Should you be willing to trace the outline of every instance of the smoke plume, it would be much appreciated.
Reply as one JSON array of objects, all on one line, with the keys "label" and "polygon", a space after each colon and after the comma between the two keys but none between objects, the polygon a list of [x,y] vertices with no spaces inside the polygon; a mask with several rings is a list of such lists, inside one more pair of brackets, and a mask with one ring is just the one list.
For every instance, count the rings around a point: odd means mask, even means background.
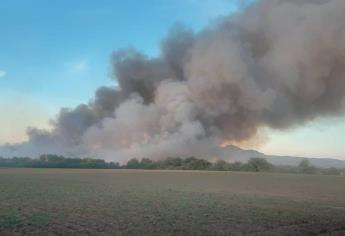
[{"label": "smoke plume", "polygon": [[4,155],[26,155],[36,156],[43,153],[53,153],[66,155],[99,157],[109,160],[124,161],[130,158],[148,157],[157,159],[169,156],[188,155],[209,158],[217,155],[217,147],[225,143],[241,143],[258,137],[261,128],[285,129],[302,125],[307,122],[320,117],[340,115],[343,111],[345,92],[345,0],[262,0],[251,4],[236,13],[221,19],[215,24],[200,32],[195,32],[183,26],[175,26],[161,45],[161,55],[156,58],[151,58],[133,49],[120,50],[114,53],[112,59],[112,79],[118,82],[118,87],[103,87],[98,89],[94,99],[73,109],[62,109],[52,122],[53,128],[51,132],[32,128],[28,129],[29,142],[5,146],[1,148]]}]

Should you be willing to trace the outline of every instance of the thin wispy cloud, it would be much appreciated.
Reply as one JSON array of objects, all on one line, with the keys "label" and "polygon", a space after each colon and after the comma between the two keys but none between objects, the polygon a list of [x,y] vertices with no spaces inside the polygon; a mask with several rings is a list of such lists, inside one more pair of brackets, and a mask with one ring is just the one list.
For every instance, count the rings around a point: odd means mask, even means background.
[{"label": "thin wispy cloud", "polygon": [[0,70],[0,78],[5,77],[7,73],[5,70]]},{"label": "thin wispy cloud", "polygon": [[70,70],[70,72],[78,74],[82,73],[88,70],[89,66],[89,63],[87,59],[83,59],[81,60],[80,60],[76,62],[71,63],[69,64]]}]

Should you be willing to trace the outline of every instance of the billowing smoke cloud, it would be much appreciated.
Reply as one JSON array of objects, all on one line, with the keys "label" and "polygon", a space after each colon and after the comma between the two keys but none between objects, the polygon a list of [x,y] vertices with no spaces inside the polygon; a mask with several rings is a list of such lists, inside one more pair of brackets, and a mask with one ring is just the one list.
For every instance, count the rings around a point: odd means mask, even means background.
[{"label": "billowing smoke cloud", "polygon": [[54,128],[50,132],[30,128],[28,132],[29,142],[2,147],[10,155],[38,155],[42,153],[56,153],[68,155],[101,157],[110,160],[124,161],[133,157],[163,158],[169,156],[186,155],[196,155],[200,157],[212,157],[217,155],[218,146],[224,143],[239,143],[257,137],[262,127],[285,129],[300,125],[319,117],[342,114],[345,94],[345,0],[261,0],[221,20],[216,24],[199,33],[195,33],[189,29],[182,26],[174,27],[162,44],[161,56],[157,58],[150,58],[133,49],[117,51],[113,56],[113,79],[119,82],[118,88],[101,87],[96,93],[96,97],[88,104],[84,104],[72,109],[62,109],[52,123]]}]

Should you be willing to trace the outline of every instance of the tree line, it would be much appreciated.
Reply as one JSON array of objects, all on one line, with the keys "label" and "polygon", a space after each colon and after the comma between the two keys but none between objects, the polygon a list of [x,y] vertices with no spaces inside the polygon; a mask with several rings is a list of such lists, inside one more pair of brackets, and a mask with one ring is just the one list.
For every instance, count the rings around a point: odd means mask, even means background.
[{"label": "tree line", "polygon": [[118,163],[110,162],[106,162],[101,159],[83,158],[85,159],[75,158],[67,158],[63,156],[55,155],[42,155],[37,159],[33,159],[26,157],[20,157],[6,158],[0,157],[0,167],[24,168],[69,168],[92,169],[116,169],[121,167]]},{"label": "tree line", "polygon": [[237,171],[260,172],[298,173],[311,174],[323,174],[338,175],[342,173],[342,170],[334,168],[329,168],[325,169],[321,168],[317,168],[311,164],[307,159],[302,160],[298,166],[275,166],[270,163],[264,158],[252,158],[246,163],[236,162],[232,163],[221,160],[215,162],[211,162],[206,160],[193,157],[184,158],[176,157],[172,157],[161,160],[155,161],[148,158],[143,158],[139,160],[135,158],[130,160],[125,164],[121,165],[115,162],[107,162],[101,159],[86,158],[82,159],[78,158],[67,158],[63,156],[55,155],[42,155],[37,159],[33,159],[26,157],[22,157],[6,158],[0,157],[0,167],[5,168],[64,168],[87,169],[126,169],[171,170],[198,170],[221,171]]}]

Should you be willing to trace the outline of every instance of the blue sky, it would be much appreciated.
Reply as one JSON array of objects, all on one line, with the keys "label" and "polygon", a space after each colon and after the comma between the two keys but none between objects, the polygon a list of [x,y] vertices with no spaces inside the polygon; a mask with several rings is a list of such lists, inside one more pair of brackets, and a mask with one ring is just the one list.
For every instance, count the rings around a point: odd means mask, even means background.
[{"label": "blue sky", "polygon": [[[160,40],[170,26],[176,22],[184,22],[194,28],[199,28],[206,23],[213,14],[207,3],[200,4],[195,1],[191,1],[185,6],[182,1],[155,0],[143,1],[112,1],[108,0],[98,1],[70,1],[64,0],[58,1],[38,0],[28,1],[6,0],[1,2],[0,11],[1,42],[0,47],[0,70],[6,73],[6,79],[2,79],[0,84],[2,89],[28,94],[38,98],[49,99],[49,103],[55,107],[66,105],[70,106],[86,100],[98,86],[110,83],[108,78],[110,53],[118,48],[127,47],[135,47],[151,55],[157,54]],[[226,1],[219,1],[214,10],[217,14],[220,11],[227,12],[222,7],[216,8]]]},{"label": "blue sky", "polygon": [[109,78],[111,52],[117,49],[127,47],[134,47],[148,54],[153,56],[158,54],[161,39],[166,35],[171,25],[178,23],[183,23],[197,30],[206,25],[219,15],[223,15],[234,9],[234,0],[205,0],[201,1],[191,0],[152,0],[140,1],[132,0],[122,1],[102,0],[98,1],[90,0],[77,1],[61,0],[57,1],[41,0],[22,1],[18,0],[2,0],[0,6],[0,107],[2,112],[7,110],[0,117],[0,143],[21,141],[26,139],[25,130],[27,126],[48,127],[48,120],[55,115],[61,107],[72,107],[82,102],[87,102],[93,95],[98,86],[114,84]]},{"label": "blue sky", "polygon": [[[61,0],[57,1],[45,0],[1,0],[0,8],[0,143],[22,141],[26,139],[25,130],[27,126],[48,127],[49,118],[53,118],[61,107],[72,107],[82,102],[87,102],[93,95],[98,86],[114,84],[109,78],[110,62],[110,55],[116,49],[126,47],[134,47],[150,55],[157,55],[161,39],[165,36],[171,25],[179,22],[198,30],[216,19],[219,15],[224,15],[235,9],[235,0],[147,0],[143,1],[131,0],[124,1],[104,0],[87,0],[79,1]],[[325,120],[314,122],[301,129],[297,129],[286,132],[267,131],[272,140],[259,149],[268,153],[313,156],[328,156],[345,157],[345,148],[339,140],[344,137],[345,129],[345,122],[343,118],[333,122]]]}]

